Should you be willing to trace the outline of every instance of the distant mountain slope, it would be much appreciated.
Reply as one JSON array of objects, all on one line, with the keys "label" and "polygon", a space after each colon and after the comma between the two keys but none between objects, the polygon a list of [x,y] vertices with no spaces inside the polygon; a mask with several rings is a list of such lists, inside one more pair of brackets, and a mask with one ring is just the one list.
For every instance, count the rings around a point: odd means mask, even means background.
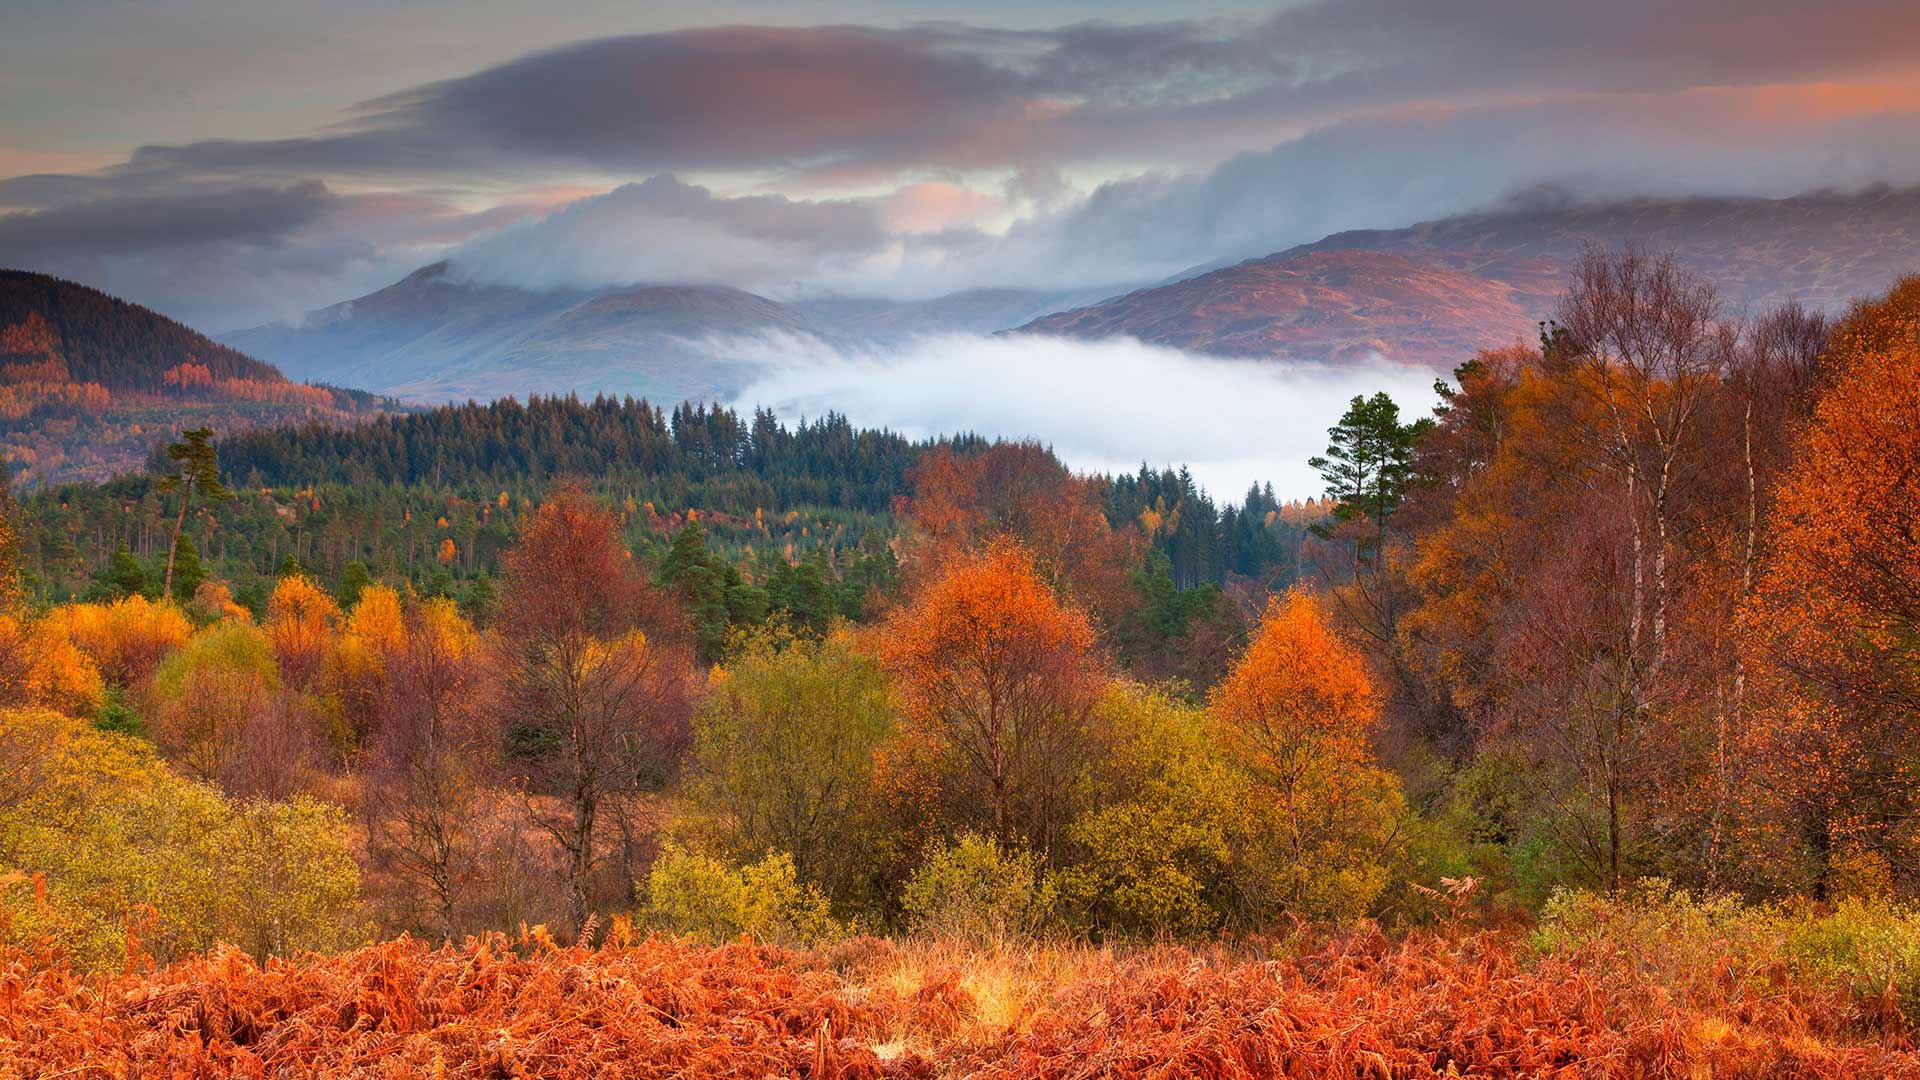
[{"label": "distant mountain slope", "polygon": [[[239,379],[284,383],[280,371],[144,307],[114,298],[95,289],[44,274],[0,269],[0,328],[16,328],[12,351],[0,343],[0,365],[7,364],[9,351],[16,364],[30,357],[58,359],[68,381],[99,384],[110,390],[129,389],[157,390],[163,387],[165,373],[190,357],[216,380]],[[42,324],[50,337],[43,341],[30,341]]]},{"label": "distant mountain slope", "polygon": [[459,281],[439,262],[373,294],[314,312],[302,325],[276,324],[228,334],[229,343],[274,360],[296,376],[345,382],[415,399],[434,401],[567,392],[629,394],[663,401],[710,397],[738,381],[728,362],[701,345],[709,339],[776,332],[818,333],[818,326],[792,309],[745,291],[717,286],[647,286],[616,290],[539,292]]},{"label": "distant mountain slope", "polygon": [[727,341],[774,334],[812,335],[834,342],[884,344],[931,332],[997,332],[1068,304],[1098,299],[1098,294],[984,288],[921,301],[828,297],[785,303],[721,286],[640,286],[593,291],[538,292],[464,282],[439,262],[373,294],[314,312],[300,325],[274,324],[225,335],[229,344],[271,360],[296,377],[348,384],[427,401],[565,392],[631,394],[662,402],[730,397],[751,379],[750,361],[729,349]]},{"label": "distant mountain slope", "polygon": [[1514,264],[1512,280],[1503,280],[1431,261],[1375,251],[1341,251],[1257,260],[1040,319],[1023,330],[1085,338],[1131,336],[1147,342],[1224,356],[1337,360],[1377,353],[1391,357],[1465,357],[1477,349],[1506,343],[1551,296],[1560,279],[1559,266],[1545,261]]},{"label": "distant mountain slope", "polygon": [[1532,336],[1536,322],[1549,316],[1572,262],[1587,242],[1669,252],[1716,283],[1730,306],[1752,308],[1790,297],[1830,311],[1884,289],[1902,274],[1920,268],[1920,188],[1802,196],[1781,200],[1718,198],[1628,201],[1601,205],[1521,208],[1453,217],[1400,229],[1355,231],[1033,321],[1022,330],[1085,337],[1131,335],[1145,341],[1234,356],[1332,361],[1374,352],[1405,362],[1451,368],[1476,348]]},{"label": "distant mountain slope", "polygon": [[72,479],[97,479],[141,466],[155,445],[184,428],[206,424],[224,432],[299,419],[343,420],[383,410],[391,404],[363,393],[292,383],[273,367],[162,316],[88,287],[40,274],[0,270],[0,450],[25,485]]}]

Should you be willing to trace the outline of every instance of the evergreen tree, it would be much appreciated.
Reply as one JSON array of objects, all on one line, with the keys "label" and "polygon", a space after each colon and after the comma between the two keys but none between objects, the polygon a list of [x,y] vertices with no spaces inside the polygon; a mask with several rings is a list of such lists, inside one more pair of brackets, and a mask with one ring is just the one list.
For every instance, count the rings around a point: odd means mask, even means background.
[{"label": "evergreen tree", "polygon": [[364,590],[373,583],[369,569],[363,561],[356,559],[347,563],[343,570],[336,596],[343,609],[351,609],[359,600]]},{"label": "evergreen tree", "polygon": [[1398,405],[1383,391],[1370,398],[1355,396],[1338,423],[1329,429],[1330,443],[1325,455],[1312,457],[1308,463],[1321,474],[1326,484],[1326,494],[1335,501],[1331,525],[1316,526],[1316,533],[1326,537],[1350,521],[1364,522],[1368,530],[1355,541],[1356,563],[1373,561],[1384,546],[1387,521],[1399,507],[1411,478],[1413,449],[1419,437],[1431,427],[1432,421],[1424,418],[1409,424],[1401,422]]},{"label": "evergreen tree", "polygon": [[210,442],[212,431],[208,426],[183,431],[182,440],[168,445],[167,455],[177,471],[161,478],[157,489],[163,493],[180,491],[181,503],[167,560],[163,592],[166,597],[172,598],[177,550],[193,495],[197,491],[208,499],[224,501],[235,497],[220,480],[216,453]]},{"label": "evergreen tree", "polygon": [[177,539],[177,544],[173,574],[173,585],[179,596],[192,598],[207,575],[198,547],[190,534],[182,533]]},{"label": "evergreen tree", "polygon": [[657,574],[659,583],[676,594],[695,632],[697,649],[703,661],[714,662],[724,653],[731,620],[727,604],[726,566],[708,550],[704,531],[697,521],[689,520],[673,537]]}]

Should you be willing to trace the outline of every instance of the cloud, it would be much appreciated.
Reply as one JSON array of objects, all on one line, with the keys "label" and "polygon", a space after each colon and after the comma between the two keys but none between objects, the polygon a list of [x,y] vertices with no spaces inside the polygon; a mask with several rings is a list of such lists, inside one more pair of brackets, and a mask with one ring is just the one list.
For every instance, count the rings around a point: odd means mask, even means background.
[{"label": "cloud", "polygon": [[738,408],[765,405],[788,417],[839,411],[861,426],[885,426],[916,438],[964,432],[1046,441],[1071,466],[1081,471],[1132,472],[1144,462],[1154,467],[1187,465],[1214,497],[1237,502],[1252,483],[1271,481],[1282,498],[1316,496],[1323,486],[1306,461],[1326,448],[1326,433],[1354,395],[1388,391],[1409,415],[1423,415],[1434,403],[1431,372],[1381,362],[1338,369],[1218,359],[1121,339],[1090,342],[1028,335],[926,337],[896,349],[863,351],[838,348],[813,338],[773,337],[708,343],[714,353],[759,366],[763,373],[735,398]]},{"label": "cloud", "polygon": [[[1603,5],[1507,0],[1302,0],[1261,16],[1007,29],[944,23],[897,26],[733,26],[601,37],[544,48],[433,82],[402,74],[328,125],[269,138],[207,138],[141,146],[107,169],[1,179],[0,263],[69,273],[181,316],[221,325],[255,322],[348,298],[448,253],[468,277],[533,286],[716,282],[780,294],[825,290],[915,298],[983,286],[1114,290],[1148,283],[1199,264],[1259,255],[1349,228],[1390,227],[1480,208],[1548,184],[1581,199],[1644,194],[1791,195],[1810,188],[1920,183],[1920,6],[1894,0],[1842,0],[1819,6],[1764,0],[1621,0]],[[600,192],[559,211],[542,192],[560,184]]]},{"label": "cloud", "polygon": [[889,239],[876,206],[852,200],[798,201],[775,195],[723,198],[670,176],[659,176],[573,203],[545,217],[509,225],[464,245],[450,258],[456,274],[470,280],[544,290],[654,282],[717,284],[773,291],[830,271],[834,262],[855,262],[883,250]]}]

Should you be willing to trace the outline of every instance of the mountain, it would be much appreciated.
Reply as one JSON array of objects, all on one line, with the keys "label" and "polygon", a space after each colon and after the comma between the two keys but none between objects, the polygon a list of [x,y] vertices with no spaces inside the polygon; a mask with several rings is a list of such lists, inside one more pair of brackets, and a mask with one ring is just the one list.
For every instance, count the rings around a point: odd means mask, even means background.
[{"label": "mountain", "polygon": [[710,397],[733,384],[737,376],[725,354],[702,346],[707,339],[774,332],[818,333],[811,321],[778,303],[740,290],[713,286],[654,286],[613,290],[541,292],[461,281],[444,262],[431,265],[376,293],[314,312],[300,325],[274,324],[226,335],[228,343],[273,360],[294,376],[343,382],[422,401],[574,392],[628,394],[664,401]]},{"label": "mountain", "polygon": [[1375,353],[1402,362],[1450,368],[1478,348],[1532,338],[1537,321],[1549,317],[1574,260],[1588,243],[1668,252],[1715,283],[1731,307],[1752,309],[1789,297],[1826,310],[1841,310],[1854,298],[1883,291],[1902,274],[1920,268],[1920,189],[1811,194],[1787,199],[1705,198],[1516,206],[1393,229],[1354,231],[1029,322],[1022,331],[1086,337],[1133,336],[1147,342],[1230,356],[1334,362]]},{"label": "mountain", "polygon": [[271,359],[294,376],[362,386],[416,400],[439,401],[536,393],[627,394],[665,402],[729,397],[750,382],[753,361],[729,344],[771,334],[807,335],[838,343],[888,344],[921,334],[954,331],[989,332],[1015,326],[1072,302],[1088,302],[1099,295],[984,289],[921,301],[826,297],[783,303],[729,287],[683,285],[541,292],[463,281],[443,262],[422,268],[389,288],[312,313],[299,325],[277,324],[226,334],[228,344]]},{"label": "mountain", "polygon": [[79,284],[36,273],[0,270],[0,450],[24,484],[103,477],[141,466],[157,443],[188,427],[209,425],[222,432],[304,419],[340,420],[382,411],[391,405],[364,393],[293,383],[274,367],[152,311]]}]

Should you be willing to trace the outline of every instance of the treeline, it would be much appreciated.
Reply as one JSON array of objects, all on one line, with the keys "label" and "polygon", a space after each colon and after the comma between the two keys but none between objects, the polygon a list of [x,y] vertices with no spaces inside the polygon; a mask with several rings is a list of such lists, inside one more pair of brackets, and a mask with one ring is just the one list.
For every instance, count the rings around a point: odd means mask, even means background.
[{"label": "treeline", "polygon": [[[514,399],[441,407],[423,412],[388,416],[348,428],[320,423],[245,432],[221,441],[222,466],[239,484],[256,487],[350,484],[423,485],[457,489],[615,475],[640,477],[672,505],[738,514],[808,506],[884,514],[902,490],[906,471],[927,447],[885,430],[857,429],[836,413],[788,429],[764,409],[745,419],[731,409],[683,404],[670,412],[632,398],[534,397],[524,404]],[[982,440],[963,435],[952,444],[978,447]]]},{"label": "treeline", "polygon": [[[559,477],[576,480],[613,505],[627,544],[654,558],[687,519],[697,517],[715,551],[755,585],[810,560],[835,577],[893,539],[900,527],[895,505],[911,488],[911,472],[932,453],[994,456],[992,444],[973,436],[917,443],[886,431],[858,429],[836,414],[789,428],[763,410],[746,419],[727,409],[683,405],[669,412],[629,399],[535,398],[383,416],[351,428],[324,422],[244,431],[217,441],[222,472],[241,495],[233,501],[193,508],[186,530],[209,569],[257,609],[289,558],[332,587],[357,563],[378,577],[463,599],[493,575],[519,521]],[[1179,590],[1235,582],[1242,591],[1282,587],[1292,579],[1308,526],[1326,512],[1316,503],[1280,505],[1269,490],[1249,492],[1247,508],[1220,507],[1184,473],[1143,469],[1105,484],[1105,513],[1115,526],[1140,533]],[[21,529],[40,594],[50,601],[86,594],[124,551],[153,575],[180,504],[157,486],[168,465],[157,447],[145,472],[96,484],[43,488],[26,497]],[[1043,450],[1045,469],[1059,472],[1059,463]]]}]

